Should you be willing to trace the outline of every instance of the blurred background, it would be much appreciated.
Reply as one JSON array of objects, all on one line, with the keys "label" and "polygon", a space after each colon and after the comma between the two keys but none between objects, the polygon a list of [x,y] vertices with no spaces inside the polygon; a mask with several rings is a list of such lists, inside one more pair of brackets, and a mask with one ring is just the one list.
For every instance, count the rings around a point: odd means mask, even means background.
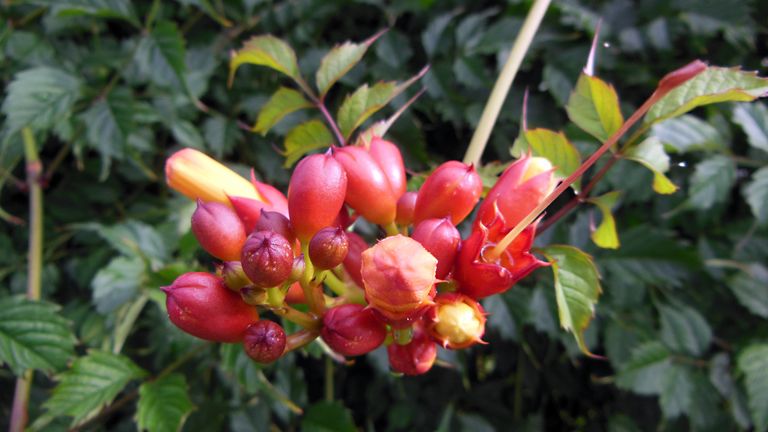
[{"label": "blurred background", "polygon": [[[622,248],[599,250],[588,237],[599,215],[593,208],[581,208],[546,232],[540,242],[573,244],[593,254],[601,271],[604,292],[586,336],[591,351],[606,359],[586,359],[558,323],[551,272],[542,268],[509,292],[487,300],[489,344],[459,352],[441,351],[439,365],[422,377],[404,378],[391,375],[382,349],[346,365],[331,364],[316,345],[265,368],[250,361],[238,346],[204,344],[172,327],[164,313],[164,297],[158,289],[186,271],[211,269],[213,261],[198,246],[188,227],[194,204],[165,187],[162,163],[174,151],[187,146],[202,150],[245,174],[253,166],[259,178],[285,190],[290,173],[281,154],[285,133],[309,115],[297,112],[264,136],[249,131],[261,106],[285,79],[273,71],[248,65],[239,68],[231,88],[227,87],[229,52],[254,35],[272,33],[294,46],[304,76],[312,77],[324,53],[339,42],[364,40],[384,28],[390,29],[329,95],[331,111],[357,86],[382,80],[404,81],[429,64],[429,74],[392,103],[396,110],[422,86],[427,90],[397,121],[387,136],[401,147],[410,170],[421,173],[447,159],[461,159],[501,66],[532,2],[524,0],[492,1],[181,0],[177,1],[65,0],[3,1],[0,28],[0,72],[4,85],[0,140],[0,297],[25,293],[28,199],[20,125],[32,124],[43,166],[44,234],[43,298],[60,305],[77,338],[77,356],[92,348],[119,351],[153,376],[176,361],[186,381],[186,408],[195,407],[182,428],[189,431],[312,430],[532,430],[638,431],[643,430],[764,430],[768,424],[768,360],[741,355],[768,339],[768,231],[765,224],[768,198],[768,110],[763,103],[712,105],[652,128],[671,157],[670,179],[681,188],[675,195],[656,195],[651,188],[652,173],[636,163],[620,161],[596,191],[623,190],[615,215]],[[527,125],[564,131],[585,156],[598,147],[597,141],[570,124],[564,107],[585,62],[598,21],[602,20],[595,74],[616,87],[625,117],[643,102],[663,75],[695,59],[767,74],[768,2],[753,0],[553,0],[510,93],[482,161],[511,161],[510,149],[520,130],[523,92],[529,90]],[[38,372],[31,392],[30,415],[41,430],[67,430],[72,420],[46,405],[56,381]],[[86,424],[85,430],[135,430],[136,382],[128,383],[115,405]],[[0,373],[0,424],[8,424],[15,376],[7,366]],[[329,376],[333,377],[334,402],[324,402]]]}]

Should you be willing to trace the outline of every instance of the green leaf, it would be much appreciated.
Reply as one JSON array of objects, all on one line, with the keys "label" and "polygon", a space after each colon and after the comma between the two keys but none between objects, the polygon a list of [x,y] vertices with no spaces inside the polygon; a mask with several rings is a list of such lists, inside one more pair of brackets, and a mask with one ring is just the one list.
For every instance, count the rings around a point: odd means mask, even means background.
[{"label": "green leaf", "polygon": [[696,310],[690,307],[683,305],[659,305],[658,308],[660,314],[661,330],[661,339],[672,351],[687,353],[696,356],[703,354],[710,345],[712,337],[712,330],[704,317]]},{"label": "green leaf", "polygon": [[768,268],[758,263],[747,265],[744,269],[729,279],[728,286],[734,294],[741,305],[748,309],[752,313],[763,318],[768,318]]},{"label": "green leaf", "polygon": [[723,150],[725,147],[725,140],[720,132],[712,125],[692,115],[685,114],[679,117],[667,120],[653,125],[651,135],[657,138],[672,151],[683,154],[694,151],[712,151]]},{"label": "green leaf", "polygon": [[652,186],[655,191],[660,194],[672,194],[677,190],[677,186],[668,179],[664,174],[669,168],[669,157],[664,150],[663,145],[659,139],[651,135],[642,142],[628,151],[626,155],[627,159],[637,162],[641,164],[653,172],[654,176]]},{"label": "green leaf", "polygon": [[258,115],[257,121],[253,128],[254,131],[265,135],[272,127],[286,116],[301,109],[312,107],[312,103],[305,98],[300,92],[286,87],[280,87],[262,107]]},{"label": "green leaf", "polygon": [[760,223],[765,225],[768,221],[768,167],[764,167],[753,173],[751,181],[741,190],[755,218]]},{"label": "green leaf", "polygon": [[157,262],[162,262],[168,259],[169,252],[166,243],[157,231],[151,226],[144,223],[133,220],[128,220],[122,223],[108,226],[95,223],[78,224],[77,228],[95,231],[104,239],[116,250],[122,254],[129,257],[133,256],[152,259]]},{"label": "green leaf", "polygon": [[256,36],[246,41],[241,49],[237,51],[230,57],[228,85],[232,84],[236,70],[243,64],[251,64],[268,67],[278,71],[290,77],[296,81],[301,79],[295,52],[287,43],[282,40],[271,35],[264,35],[260,36]]},{"label": "green leaf", "polygon": [[203,135],[206,142],[206,146],[213,154],[215,158],[220,159],[235,148],[237,142],[242,138],[242,134],[236,122],[223,116],[214,115],[206,119],[203,125]]},{"label": "green leaf", "polygon": [[137,27],[141,26],[132,3],[128,0],[34,0],[25,2],[28,3],[51,7],[50,13],[54,16],[69,16],[88,15],[103,18],[113,18],[122,19],[132,24]]},{"label": "green leaf", "polygon": [[2,105],[2,112],[7,116],[6,123],[13,133],[26,126],[39,130],[48,129],[69,118],[75,102],[81,97],[82,81],[78,78],[60,69],[44,66],[26,70],[17,73],[6,89],[6,97]]},{"label": "green leaf", "polygon": [[350,411],[338,402],[327,402],[323,401],[314,404],[310,406],[302,420],[301,425],[301,430],[305,432],[354,432],[356,430]]},{"label": "green leaf", "polygon": [[196,126],[189,121],[177,119],[171,125],[171,132],[175,140],[184,147],[190,147],[202,150],[204,149],[204,141],[203,137]]},{"label": "green leaf", "polygon": [[749,346],[740,353],[738,357],[738,367],[743,374],[748,397],[748,404],[754,425],[756,431],[765,431],[768,427],[768,344],[753,344]]},{"label": "green leaf", "polygon": [[717,155],[698,163],[691,178],[688,203],[694,208],[700,210],[706,210],[718,203],[725,202],[730,195],[730,191],[735,181],[736,175],[736,169],[735,164],[730,158],[721,155]]},{"label": "green leaf", "polygon": [[670,419],[676,418],[682,414],[687,413],[694,398],[693,389],[693,384],[689,367],[672,363],[664,372],[662,378],[662,384],[659,403],[665,418]]},{"label": "green leaf", "polygon": [[645,116],[644,123],[650,124],[681,115],[697,107],[715,103],[733,101],[751,101],[768,93],[768,79],[760,77],[754,72],[746,72],[735,68],[709,67],[683,84],[668,93],[652,106]]},{"label": "green leaf", "polygon": [[334,142],[331,133],[322,121],[318,120],[312,120],[301,124],[289,131],[285,139],[285,154],[286,160],[284,164],[286,168],[291,166],[305,154],[310,151],[331,146]]},{"label": "green leaf", "polygon": [[569,99],[566,108],[569,118],[578,126],[602,142],[606,140],[623,125],[624,120],[620,110],[618,97],[613,86],[593,76],[582,73],[577,82],[576,86]]},{"label": "green leaf", "polygon": [[180,430],[186,418],[192,411],[194,407],[188,395],[188,388],[184,375],[174,373],[154,381],[147,381],[139,387],[139,397],[136,418],[139,430],[146,430],[150,432],[175,432]]},{"label": "green leaf", "polygon": [[425,68],[414,76],[402,83],[398,84],[394,81],[377,83],[370,87],[366,84],[358,88],[351,94],[347,96],[337,112],[337,120],[339,128],[344,138],[348,139],[354,131],[359,126],[372,115],[384,107],[394,98],[423,76],[429,70]]},{"label": "green leaf", "polygon": [[661,394],[664,388],[664,377],[671,364],[670,353],[662,343],[658,341],[650,341],[639,346],[632,351],[632,355],[629,361],[620,369],[616,379],[616,385],[620,388],[642,395],[656,395]]},{"label": "green leaf", "polygon": [[768,153],[768,109],[763,103],[756,103],[754,104],[740,104],[736,105],[733,111],[733,121],[741,126],[747,136],[749,144]]},{"label": "green leaf", "polygon": [[591,197],[587,201],[596,205],[600,210],[602,214],[602,220],[599,226],[591,233],[591,237],[595,244],[602,248],[617,249],[620,245],[616,227],[615,218],[613,217],[612,210],[621,195],[621,191],[613,191],[598,197]]},{"label": "green leaf", "polygon": [[96,414],[103,406],[111,402],[130,381],[145,376],[146,372],[134,364],[127,356],[102,351],[92,350],[85,356],[77,359],[69,370],[57,377],[59,382],[53,391],[53,396],[44,403],[50,415],[57,416],[65,415],[73,417],[72,426],[76,425]]},{"label": "green leaf", "polygon": [[554,273],[556,298],[561,325],[564,329],[573,333],[579,347],[583,353],[590,355],[585,343],[583,334],[594,315],[594,307],[601,292],[598,273],[591,256],[572,246],[554,245],[543,248],[543,253],[551,264]]},{"label": "green leaf", "polygon": [[133,129],[133,102],[130,91],[124,88],[113,89],[106,98],[100,99],[89,108],[82,116],[83,122],[86,126],[86,142],[100,153],[102,162],[102,168],[100,176],[102,180],[106,179],[113,158],[121,159],[124,153],[128,136]]},{"label": "green leaf", "polygon": [[67,362],[74,354],[74,345],[76,341],[71,328],[71,323],[59,314],[59,306],[51,303],[40,301],[33,301],[19,297],[7,297],[0,300],[0,363],[8,365],[15,375],[19,376],[27,369],[36,369],[48,372],[58,371],[66,367]]},{"label": "green leaf", "polygon": [[[186,54],[183,36],[174,22],[168,21],[160,21],[154,27],[148,37],[150,42],[150,52],[153,53],[152,58],[154,62],[160,62],[171,69],[183,88],[186,88],[186,78],[185,80],[186,67],[185,58]],[[154,64],[153,68],[161,66],[157,64]]]},{"label": "green leaf", "polygon": [[[549,160],[555,168],[555,173],[558,177],[565,178],[575,171],[581,165],[581,158],[579,153],[575,146],[569,141],[563,132],[557,132],[547,129],[538,128],[525,130],[521,135],[521,139],[516,142],[513,148],[513,154],[520,155],[530,150],[533,156],[540,156]],[[573,183],[573,188],[578,191],[580,188],[580,179]]]},{"label": "green leaf", "polygon": [[382,31],[368,40],[362,43],[353,43],[349,41],[337,45],[324,56],[316,73],[316,85],[319,92],[319,97],[322,99],[336,82],[353,68],[362,58],[369,47],[383,33]]},{"label": "green leaf", "polygon": [[144,276],[145,264],[139,257],[117,257],[98,271],[91,282],[93,302],[96,306],[96,310],[102,314],[109,314],[127,302],[135,298],[138,292]]}]

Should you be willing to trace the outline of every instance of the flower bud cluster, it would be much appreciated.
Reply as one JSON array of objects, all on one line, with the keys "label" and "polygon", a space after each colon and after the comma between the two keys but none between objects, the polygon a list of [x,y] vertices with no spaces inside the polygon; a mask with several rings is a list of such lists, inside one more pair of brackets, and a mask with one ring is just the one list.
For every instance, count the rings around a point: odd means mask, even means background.
[{"label": "flower bud cluster", "polygon": [[[177,327],[199,338],[223,342],[243,342],[246,353],[257,362],[269,363],[319,336],[333,350],[342,356],[360,356],[386,344],[392,371],[408,375],[424,374],[434,365],[438,348],[463,349],[482,342],[487,317],[478,300],[505,291],[544,263],[529,252],[535,237],[536,223],[527,227],[505,248],[497,246],[556,186],[553,168],[547,159],[525,156],[510,165],[483,198],[483,181],[473,166],[456,161],[445,162],[429,174],[418,191],[408,191],[402,155],[396,145],[377,136],[365,145],[344,146],[304,157],[297,165],[290,180],[286,196],[272,186],[258,182],[252,174],[250,182],[199,152],[186,148],[167,160],[168,185],[198,202],[192,218],[192,230],[203,249],[221,261],[216,274],[186,273],[166,289],[169,318]],[[360,217],[381,227],[387,235],[371,244],[349,227]],[[275,320],[259,319],[259,312],[297,323],[305,329],[289,336]],[[456,227],[475,211],[476,217],[461,231]],[[292,307],[297,303],[306,303],[308,312]]]}]

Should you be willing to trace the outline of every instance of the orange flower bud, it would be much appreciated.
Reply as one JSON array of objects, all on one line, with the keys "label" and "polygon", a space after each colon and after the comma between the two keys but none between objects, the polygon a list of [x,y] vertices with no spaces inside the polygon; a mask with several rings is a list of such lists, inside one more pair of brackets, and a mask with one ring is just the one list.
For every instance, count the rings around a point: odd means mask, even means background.
[{"label": "orange flower bud", "polygon": [[401,235],[384,238],[374,246],[362,253],[361,273],[364,285],[366,297],[370,305],[386,319],[393,322],[406,321],[424,312],[424,308],[432,304],[436,279],[437,259],[433,256],[417,241]]},{"label": "orange flower bud", "polygon": [[246,239],[246,232],[238,216],[229,206],[216,202],[206,203],[198,200],[196,209],[191,217],[191,228],[200,245],[210,254],[224,261],[236,261],[240,259],[240,251]]},{"label": "orange flower bud", "polygon": [[167,159],[165,166],[166,181],[171,188],[194,200],[199,199],[206,202],[216,202],[231,206],[227,195],[248,198],[264,202],[264,199],[249,181],[220,163],[201,152],[190,148],[186,148],[175,153]]},{"label": "orange flower bud", "polygon": [[317,231],[332,224],[336,219],[343,205],[347,189],[347,176],[341,164],[328,154],[314,154],[305,158],[299,163],[294,171],[289,184],[288,199],[290,219],[297,237],[303,242],[307,242]]},{"label": "orange flower bud", "polygon": [[486,313],[478,302],[467,296],[457,293],[447,293],[438,295],[435,299],[436,304],[427,315],[427,330],[433,338],[437,340],[444,348],[455,349],[462,349],[477,343],[482,343],[481,338],[485,332]]},{"label": "orange flower bud", "polygon": [[448,161],[439,166],[426,180],[419,192],[414,211],[414,222],[418,223],[425,219],[434,218],[450,217],[454,225],[458,225],[472,210],[479,199],[483,189],[482,180],[472,165],[468,165],[457,161]]}]

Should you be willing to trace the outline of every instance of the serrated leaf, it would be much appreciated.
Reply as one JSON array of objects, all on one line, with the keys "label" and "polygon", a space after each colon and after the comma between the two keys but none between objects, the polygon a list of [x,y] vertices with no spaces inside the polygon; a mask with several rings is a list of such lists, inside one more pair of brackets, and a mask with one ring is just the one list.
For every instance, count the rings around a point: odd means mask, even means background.
[{"label": "serrated leaf", "polygon": [[288,76],[295,80],[300,79],[299,70],[295,52],[287,43],[280,39],[271,35],[254,36],[244,43],[242,48],[234,52],[230,59],[228,85],[231,86],[236,70],[243,64],[252,64],[271,68]]},{"label": "serrated leaf", "polygon": [[[529,150],[533,156],[540,156],[549,160],[555,168],[555,175],[561,178],[565,178],[576,170],[580,166],[581,162],[580,154],[576,148],[568,139],[563,132],[557,132],[547,129],[537,128],[523,131],[519,139],[515,142],[512,152],[515,155],[521,155]],[[580,179],[573,183],[572,187],[576,190],[580,190]]]},{"label": "serrated leaf", "polygon": [[683,84],[671,91],[654,104],[647,113],[644,120],[645,124],[650,124],[681,115],[697,107],[715,103],[731,101],[751,101],[768,93],[768,80],[757,76],[755,72],[747,72],[734,68],[727,68],[711,66]]},{"label": "serrated leaf", "polygon": [[768,428],[768,344],[752,344],[740,353],[738,359],[738,367],[744,375],[744,380],[746,387],[750,412],[755,426],[755,430],[764,431]]},{"label": "serrated leaf", "polygon": [[744,196],[755,218],[759,223],[764,224],[768,223],[768,167],[764,167],[752,174],[751,180],[742,190]]},{"label": "serrated leaf", "polygon": [[616,379],[616,385],[620,388],[642,395],[655,395],[659,394],[663,391],[664,383],[663,377],[666,371],[671,365],[670,354],[664,345],[658,341],[653,341],[642,344],[633,350],[630,360],[620,369]]},{"label": "serrated leaf", "polygon": [[768,268],[758,263],[753,263],[744,268],[745,271],[741,271],[729,279],[728,286],[736,297],[740,304],[756,315],[764,318],[768,318]]},{"label": "serrated leaf", "polygon": [[286,87],[280,87],[262,107],[258,115],[256,123],[252,130],[263,135],[264,135],[276,124],[286,116],[301,109],[312,107],[312,103],[305,98],[300,92]]},{"label": "serrated leaf", "polygon": [[569,118],[578,126],[602,142],[607,140],[610,136],[620,128],[624,121],[620,110],[618,97],[613,86],[595,77],[582,73],[577,82],[576,86],[569,99],[566,108]]},{"label": "serrated leaf", "polygon": [[104,18],[115,18],[122,19],[129,22],[137,27],[141,26],[132,3],[128,0],[33,0],[25,2],[28,3],[51,7],[51,15],[56,16],[68,16],[87,15]]},{"label": "serrated leaf", "polygon": [[627,159],[637,162],[641,164],[653,172],[653,181],[652,186],[655,191],[660,194],[672,194],[677,190],[677,186],[668,179],[664,174],[669,168],[669,157],[664,150],[663,145],[659,139],[651,135],[642,142],[628,151],[626,155]]},{"label": "serrated leaf", "polygon": [[338,402],[324,402],[316,403],[310,406],[302,420],[301,425],[301,430],[307,432],[354,432],[356,430],[350,411]]},{"label": "serrated leaf", "polygon": [[667,120],[653,125],[651,135],[658,138],[665,146],[673,148],[669,150],[680,154],[694,151],[712,151],[721,150],[725,147],[723,135],[712,125],[692,115],[683,115],[679,117]]},{"label": "serrated leaf", "polygon": [[172,136],[178,143],[185,147],[189,147],[201,150],[204,150],[204,141],[203,137],[195,125],[188,121],[177,119],[170,124]]},{"label": "serrated leaf", "polygon": [[316,86],[318,90],[320,98],[323,98],[330,89],[337,81],[351,70],[362,58],[369,47],[382,33],[381,33],[360,44],[347,41],[332,48],[322,59],[319,67],[316,73]]},{"label": "serrated leaf", "polygon": [[543,248],[543,253],[551,264],[554,273],[556,300],[559,314],[561,327],[573,333],[579,347],[583,353],[590,355],[585,342],[583,334],[594,314],[594,307],[598,300],[601,290],[598,273],[591,256],[572,246],[560,245],[554,245]]},{"label": "serrated leaf", "polygon": [[700,210],[706,210],[718,203],[725,202],[730,195],[730,191],[736,177],[736,168],[733,160],[725,156],[717,155],[698,163],[691,178],[688,202],[693,208]]},{"label": "serrated leaf", "polygon": [[768,109],[763,103],[757,103],[753,104],[737,104],[733,111],[733,121],[741,126],[747,136],[749,144],[754,147],[762,150],[768,153]]},{"label": "serrated leaf", "polygon": [[82,81],[78,78],[60,69],[44,66],[25,70],[16,74],[6,89],[7,95],[2,105],[2,111],[6,116],[6,123],[11,132],[15,132],[26,126],[39,130],[48,129],[70,117],[74,103],[81,97]]},{"label": "serrated leaf", "polygon": [[693,399],[693,384],[689,368],[684,365],[673,364],[664,371],[662,378],[662,386],[659,401],[664,417],[668,419],[672,419],[688,412]]},{"label": "serrated leaf", "polygon": [[328,147],[333,144],[333,137],[331,133],[322,121],[318,120],[311,120],[297,126],[288,132],[284,142],[285,150],[284,154],[286,159],[284,165],[287,168],[291,166],[306,153],[313,150]]},{"label": "serrated leaf", "polygon": [[215,158],[220,159],[235,148],[236,142],[242,138],[242,134],[236,122],[223,116],[211,116],[203,123],[203,135],[206,142],[206,146],[213,154]]},{"label": "serrated leaf", "polygon": [[140,386],[139,391],[138,409],[136,415],[139,430],[146,430],[150,432],[175,432],[180,430],[186,418],[194,408],[188,394],[188,388],[184,375],[174,373],[154,381],[146,382]]},{"label": "serrated leaf", "polygon": [[600,210],[602,214],[602,220],[599,226],[591,233],[591,237],[595,244],[602,248],[617,249],[620,245],[616,227],[615,218],[613,217],[612,210],[621,195],[620,191],[613,191],[598,197],[591,197],[587,201],[596,205]]},{"label": "serrated leaf", "polygon": [[696,356],[703,354],[710,345],[712,337],[712,330],[704,317],[696,310],[690,307],[683,305],[659,305],[658,308],[660,314],[661,330],[661,340],[672,350],[678,352],[687,353]]},{"label": "serrated leaf", "polygon": [[124,88],[113,89],[108,96],[97,101],[82,115],[83,122],[86,126],[86,140],[88,145],[99,152],[102,162],[102,168],[100,176],[102,180],[106,179],[112,159],[121,159],[124,154],[128,136],[133,130],[133,101],[129,90]]},{"label": "serrated leaf", "polygon": [[74,345],[76,341],[71,327],[71,323],[59,314],[60,307],[51,303],[40,301],[33,301],[19,297],[7,297],[0,300],[0,363],[8,365],[14,373],[19,376],[27,369],[36,369],[48,372],[58,371],[64,368],[69,360],[74,354]]},{"label": "serrated leaf", "polygon": [[158,232],[153,227],[142,222],[131,220],[126,220],[125,222],[109,226],[93,223],[80,224],[76,226],[81,229],[92,230],[96,232],[112,246],[117,251],[126,256],[146,257],[158,262],[162,262],[166,260],[169,252],[165,242]]},{"label": "serrated leaf", "polygon": [[53,391],[53,395],[44,404],[51,416],[60,416],[64,415],[73,417],[72,425],[76,425],[96,414],[103,406],[111,402],[130,381],[145,376],[146,372],[131,361],[128,357],[103,351],[91,350],[86,356],[78,358],[68,370],[56,378],[59,382]]},{"label": "serrated leaf", "polygon": [[144,274],[145,265],[139,257],[117,257],[112,260],[104,267],[98,271],[91,282],[93,302],[96,306],[96,310],[102,314],[109,314],[127,302],[135,298],[139,290]]},{"label": "serrated leaf", "polygon": [[[185,58],[186,54],[183,36],[174,22],[168,21],[160,21],[154,27],[148,37],[151,42],[152,59],[156,62],[163,62],[172,70],[182,87],[186,89],[186,78],[185,80],[186,67]],[[151,67],[161,67],[156,64]]]}]

